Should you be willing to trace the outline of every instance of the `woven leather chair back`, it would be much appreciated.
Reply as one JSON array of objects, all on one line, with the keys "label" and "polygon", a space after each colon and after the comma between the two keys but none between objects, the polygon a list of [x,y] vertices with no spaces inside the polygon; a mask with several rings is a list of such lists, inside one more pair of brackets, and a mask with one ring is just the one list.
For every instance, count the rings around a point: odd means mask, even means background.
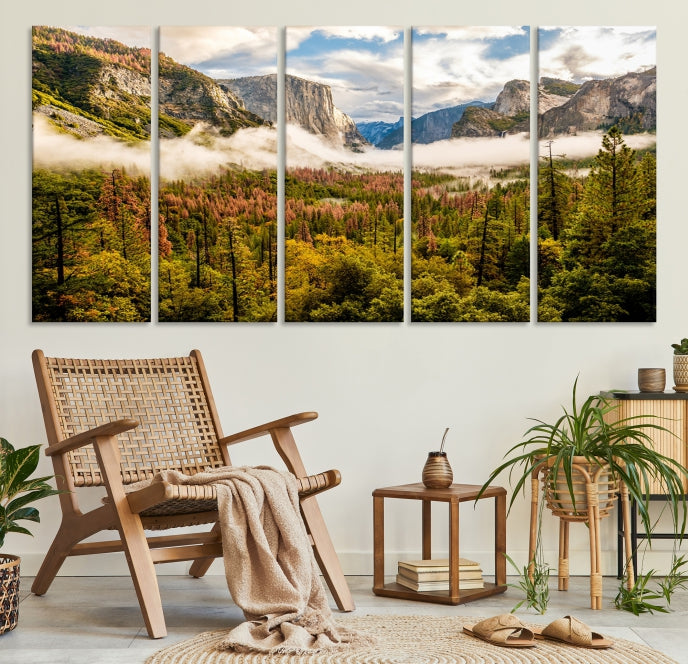
[{"label": "woven leather chair back", "polygon": [[[152,478],[158,470],[169,469],[191,474],[207,469],[227,465],[216,440],[222,435],[214,415],[211,397],[206,391],[197,359],[193,354],[189,357],[127,360],[95,360],[45,357],[46,388],[54,407],[44,415],[53,419],[53,430],[59,440],[114,420],[129,418],[139,421],[141,425],[119,436],[120,441],[122,478],[125,484]],[[103,484],[93,447],[89,445],[69,453],[69,460],[74,486],[94,486]]]}]

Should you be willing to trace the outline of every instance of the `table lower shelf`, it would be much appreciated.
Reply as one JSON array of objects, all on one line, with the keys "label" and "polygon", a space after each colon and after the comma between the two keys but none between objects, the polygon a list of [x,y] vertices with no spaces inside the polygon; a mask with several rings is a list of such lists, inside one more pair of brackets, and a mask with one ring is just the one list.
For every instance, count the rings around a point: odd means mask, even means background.
[{"label": "table lower shelf", "polygon": [[458,596],[452,597],[449,592],[444,590],[428,591],[414,591],[394,582],[384,584],[382,587],[374,587],[373,591],[375,595],[403,599],[456,605],[484,598],[496,594],[506,592],[507,585],[497,585],[493,583],[485,582],[484,588],[460,590]]}]

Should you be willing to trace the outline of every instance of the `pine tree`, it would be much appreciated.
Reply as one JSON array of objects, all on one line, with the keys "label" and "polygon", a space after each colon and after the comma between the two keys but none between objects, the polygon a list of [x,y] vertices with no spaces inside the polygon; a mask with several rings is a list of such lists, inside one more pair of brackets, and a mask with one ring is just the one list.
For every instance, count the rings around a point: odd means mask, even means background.
[{"label": "pine tree", "polygon": [[552,149],[553,141],[548,141],[547,146],[548,150],[538,174],[538,223],[539,233],[542,238],[545,228],[551,235],[554,240],[558,240],[561,233],[565,227],[569,204],[570,185],[568,179],[555,165]]}]

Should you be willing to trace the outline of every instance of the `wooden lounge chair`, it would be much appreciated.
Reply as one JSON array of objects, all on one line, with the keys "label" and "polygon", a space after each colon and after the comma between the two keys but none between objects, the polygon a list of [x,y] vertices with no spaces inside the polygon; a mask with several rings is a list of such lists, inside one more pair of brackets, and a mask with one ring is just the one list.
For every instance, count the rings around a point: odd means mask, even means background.
[{"label": "wooden lounge chair", "polygon": [[[32,356],[48,441],[46,454],[52,458],[58,488],[67,490],[59,496],[63,521],[31,588],[36,595],[45,594],[67,556],[123,551],[127,560],[145,622],[150,638],[164,637],[166,630],[154,563],[192,561],[189,574],[201,578],[222,549],[214,487],[156,484],[125,494],[125,485],[152,478],[157,470],[170,469],[189,474],[231,464],[227,446],[268,434],[289,471],[299,479],[301,512],[314,548],[315,557],[339,609],[350,612],[355,607],[315,496],[340,482],[338,470],[308,476],[292,434],[292,427],[316,419],[317,413],[307,412],[287,417],[229,436],[223,435],[200,352],[194,349],[189,356],[177,358],[114,360],[51,358],[38,349]],[[107,492],[101,506],[82,514],[75,489],[86,486],[104,486]],[[214,524],[209,532],[151,536],[143,532],[201,524]],[[83,541],[101,530],[118,530],[120,539],[87,542]]]}]

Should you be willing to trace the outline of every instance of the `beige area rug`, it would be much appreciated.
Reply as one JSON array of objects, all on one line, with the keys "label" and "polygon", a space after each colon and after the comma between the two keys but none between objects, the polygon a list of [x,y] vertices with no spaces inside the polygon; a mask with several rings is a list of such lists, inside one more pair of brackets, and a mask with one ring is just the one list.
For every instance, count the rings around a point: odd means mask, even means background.
[{"label": "beige area rug", "polygon": [[625,640],[615,639],[613,648],[603,650],[586,649],[539,640],[534,648],[509,648],[494,646],[462,633],[463,624],[472,624],[484,618],[452,617],[367,615],[343,619],[338,617],[337,622],[376,637],[376,646],[355,649],[333,650],[307,655],[236,654],[216,649],[228,630],[207,632],[159,651],[147,660],[146,664],[419,664],[632,664],[676,664],[674,660],[661,653],[646,646]]}]

